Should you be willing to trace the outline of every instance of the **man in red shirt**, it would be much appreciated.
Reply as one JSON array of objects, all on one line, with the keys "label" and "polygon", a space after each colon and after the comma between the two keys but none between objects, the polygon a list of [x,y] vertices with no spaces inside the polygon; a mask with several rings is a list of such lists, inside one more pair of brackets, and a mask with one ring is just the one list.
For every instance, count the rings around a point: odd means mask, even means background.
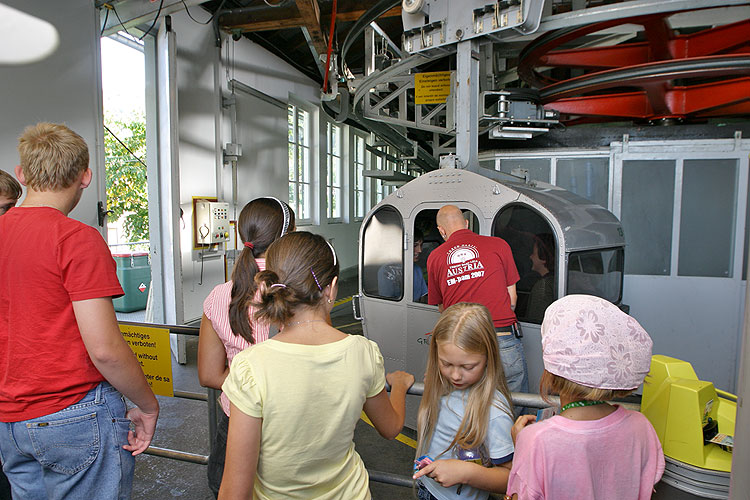
[{"label": "man in red shirt", "polygon": [[501,358],[508,386],[512,392],[528,392],[528,379],[525,359],[516,317],[514,311],[517,297],[516,286],[519,276],[509,245],[501,238],[478,235],[468,229],[468,223],[459,208],[453,205],[446,205],[439,210],[437,216],[437,227],[445,242],[433,251],[428,257],[428,304],[438,305],[439,311],[459,302],[473,302],[485,305],[491,313],[497,335]]},{"label": "man in red shirt", "polygon": [[[92,179],[87,145],[81,137],[64,125],[41,123],[26,129],[18,141],[21,164],[14,169],[18,180],[28,188],[25,200],[0,218],[0,404],[0,453],[15,499],[47,498],[52,491],[56,498],[129,498],[134,468],[134,456],[147,448],[154,434],[159,407],[137,360],[119,331],[111,298],[123,293],[117,277],[115,263],[101,234],[94,228],[68,217]],[[122,395],[137,405],[128,411]]]}]

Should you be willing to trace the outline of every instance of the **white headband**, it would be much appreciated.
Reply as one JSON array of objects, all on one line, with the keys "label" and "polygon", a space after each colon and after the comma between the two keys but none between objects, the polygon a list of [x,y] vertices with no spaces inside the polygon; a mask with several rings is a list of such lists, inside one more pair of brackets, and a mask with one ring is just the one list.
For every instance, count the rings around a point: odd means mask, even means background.
[{"label": "white headband", "polygon": [[284,219],[283,224],[282,230],[280,234],[280,237],[285,235],[288,229],[290,220],[290,215],[288,206],[283,202],[277,198],[270,196],[265,197],[265,198],[274,200],[280,204],[283,214]]},{"label": "white headband", "polygon": [[333,247],[330,242],[327,239],[325,240],[331,250],[333,257],[333,265],[335,266],[337,263],[337,259],[335,251]]}]

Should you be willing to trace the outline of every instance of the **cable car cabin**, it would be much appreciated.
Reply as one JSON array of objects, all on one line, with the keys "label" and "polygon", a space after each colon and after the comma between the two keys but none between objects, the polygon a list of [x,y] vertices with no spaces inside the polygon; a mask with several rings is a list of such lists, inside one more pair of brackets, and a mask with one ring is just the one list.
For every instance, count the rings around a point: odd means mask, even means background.
[{"label": "cable car cabin", "polygon": [[[437,230],[436,214],[443,205],[452,204],[460,208],[469,222],[469,229],[479,234],[501,237],[509,242],[520,277],[516,313],[523,329],[523,342],[528,366],[530,391],[536,393],[543,368],[541,352],[540,327],[546,306],[565,294],[589,294],[598,296],[620,305],[622,296],[625,240],[620,222],[610,211],[563,189],[545,184],[507,182],[464,170],[440,169],[423,175],[405,185],[387,197],[367,214],[361,227],[359,257],[359,303],[365,336],[377,342],[385,359],[386,371],[400,369],[413,373],[418,381],[423,379],[431,331],[439,316],[437,307],[427,304],[427,256],[443,242]],[[419,400],[411,395],[407,404],[407,424],[414,428]]]}]

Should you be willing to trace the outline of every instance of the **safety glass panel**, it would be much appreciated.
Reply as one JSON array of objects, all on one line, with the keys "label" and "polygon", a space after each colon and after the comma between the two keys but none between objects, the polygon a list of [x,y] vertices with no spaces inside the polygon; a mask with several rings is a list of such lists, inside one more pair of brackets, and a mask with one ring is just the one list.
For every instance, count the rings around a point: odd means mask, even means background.
[{"label": "safety glass panel", "polygon": [[404,280],[403,271],[404,267],[403,258],[403,239],[404,231],[402,218],[397,210],[389,206],[383,206],[377,210],[367,222],[363,233],[362,272],[361,279],[363,293],[368,296],[377,297],[397,301],[403,297]]},{"label": "safety glass panel", "polygon": [[567,294],[583,294],[597,296],[616,304],[621,300],[623,277],[624,248],[618,248],[570,253],[568,264]]},{"label": "safety glass panel", "polygon": [[627,160],[623,162],[622,177],[622,200],[621,221],[625,235],[628,251],[628,257],[625,270],[626,274],[645,275],[670,275],[671,271],[672,230],[675,178],[675,162],[671,160]]},{"label": "safety glass panel", "polygon": [[732,258],[734,242],[735,213],[737,185],[737,159],[697,159],[684,161],[683,166],[682,199],[680,218],[680,232],[678,274],[682,276],[731,277]]},{"label": "safety glass panel", "polygon": [[511,205],[498,212],[493,222],[492,235],[503,239],[509,244],[520,279],[516,284],[517,302],[515,312],[519,321],[541,324],[546,309],[557,297],[556,275],[558,247],[552,226],[543,216],[531,208],[520,205]]},{"label": "safety glass panel", "polygon": [[556,185],[587,199],[605,208],[608,208],[609,164],[609,158],[566,158],[557,160],[557,180]]}]

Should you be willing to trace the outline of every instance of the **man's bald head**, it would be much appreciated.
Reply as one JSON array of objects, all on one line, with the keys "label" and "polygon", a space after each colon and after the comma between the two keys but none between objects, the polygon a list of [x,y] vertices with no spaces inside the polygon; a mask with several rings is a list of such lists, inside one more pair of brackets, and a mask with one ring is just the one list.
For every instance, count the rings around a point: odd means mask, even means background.
[{"label": "man's bald head", "polygon": [[437,227],[443,238],[447,240],[454,231],[468,228],[468,221],[464,218],[460,209],[454,205],[444,205],[438,212],[436,219]]}]

